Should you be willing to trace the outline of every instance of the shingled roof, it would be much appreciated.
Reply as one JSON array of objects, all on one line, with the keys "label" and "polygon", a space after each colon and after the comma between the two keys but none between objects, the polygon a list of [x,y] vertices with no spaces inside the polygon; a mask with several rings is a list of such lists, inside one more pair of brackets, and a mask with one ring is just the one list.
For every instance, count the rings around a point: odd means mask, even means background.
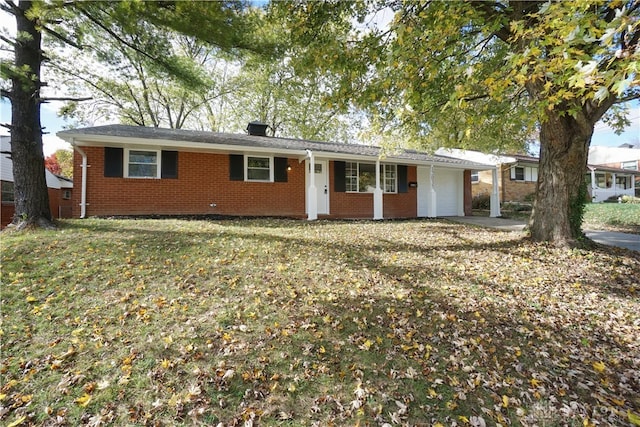
[{"label": "shingled roof", "polygon": [[[58,132],[57,136],[68,141],[75,139],[85,139],[98,140],[102,137],[163,141],[163,145],[171,145],[179,149],[181,145],[186,146],[190,143],[200,143],[245,149],[258,148],[301,153],[310,150],[317,155],[326,154],[361,156],[377,158],[383,153],[380,147],[365,145],[316,141],[300,139],[259,136],[243,134],[217,133],[213,132],[189,130],[120,125],[107,125],[74,129]],[[484,170],[493,168],[494,166],[443,156],[430,154],[415,150],[403,149],[396,152],[384,153],[386,159],[403,160],[409,163],[436,163],[453,167]]]}]

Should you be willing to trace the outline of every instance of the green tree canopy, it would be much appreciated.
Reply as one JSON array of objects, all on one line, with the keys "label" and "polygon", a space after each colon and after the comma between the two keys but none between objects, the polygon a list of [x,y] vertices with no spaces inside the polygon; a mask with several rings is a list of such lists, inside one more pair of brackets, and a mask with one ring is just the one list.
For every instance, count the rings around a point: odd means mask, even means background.
[{"label": "green tree canopy", "polygon": [[[9,34],[2,35],[3,48],[13,51],[13,58],[1,61],[2,96],[8,98],[12,105],[11,124],[5,124],[10,130],[14,172],[16,220],[19,227],[31,225],[52,226],[46,184],[44,177],[44,158],[42,148],[42,128],[40,120],[40,105],[50,99],[45,96],[47,84],[41,80],[43,64],[56,59],[54,55],[45,53],[42,48],[42,36],[58,43],[58,49],[67,47],[92,52],[106,60],[116,62],[119,54],[132,52],[146,58],[147,69],[180,79],[185,85],[197,86],[205,82],[204,77],[194,65],[173,54],[171,40],[167,35],[174,31],[191,36],[225,51],[244,49],[269,51],[270,41],[255,37],[258,19],[247,10],[248,3],[239,1],[199,2],[165,1],[159,2],[118,1],[70,2],[61,0],[49,1],[7,0],[0,5],[3,11],[13,16],[17,24],[15,37]],[[101,50],[101,45],[96,40],[109,39],[125,48],[112,52]]]},{"label": "green tree canopy", "polygon": [[[640,97],[638,72],[640,53],[640,2],[615,0],[562,2],[528,1],[445,2],[431,1],[406,2],[378,1],[316,3],[300,2],[278,3],[287,26],[301,46],[306,46],[305,59],[310,67],[320,67],[341,74],[340,98],[352,100],[369,112],[382,132],[399,136],[408,144],[432,148],[443,146],[488,150],[521,147],[538,133],[541,146],[540,170],[537,195],[529,231],[534,239],[553,241],[560,245],[571,244],[581,235],[580,223],[586,161],[594,125],[617,104]],[[383,10],[392,10],[393,18],[384,28],[363,26],[374,13]]]}]

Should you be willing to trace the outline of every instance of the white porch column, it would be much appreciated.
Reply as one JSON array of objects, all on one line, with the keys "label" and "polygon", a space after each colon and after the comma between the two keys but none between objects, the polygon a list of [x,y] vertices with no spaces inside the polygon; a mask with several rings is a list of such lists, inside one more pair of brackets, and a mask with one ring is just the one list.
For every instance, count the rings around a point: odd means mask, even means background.
[{"label": "white porch column", "polygon": [[380,185],[380,161],[378,158],[376,161],[376,184],[373,195],[373,220],[379,220],[383,219],[383,191]]},{"label": "white porch column", "polygon": [[308,220],[317,220],[317,189],[315,185],[315,158],[313,152],[307,149],[307,153],[309,160],[309,168],[308,172],[309,176],[309,185],[307,191],[307,208]]},{"label": "white porch column", "polygon": [[499,194],[498,177],[498,166],[492,170],[492,178],[493,190],[490,199],[490,217],[501,217],[500,204]]},{"label": "white porch column", "polygon": [[612,189],[615,194],[616,191],[616,173],[612,173]]},{"label": "white porch column", "polygon": [[431,164],[430,173],[430,178],[429,180],[430,184],[430,188],[428,210],[428,217],[433,218],[437,217],[437,208],[436,204],[437,200],[437,195],[435,187],[435,183],[434,168]]}]

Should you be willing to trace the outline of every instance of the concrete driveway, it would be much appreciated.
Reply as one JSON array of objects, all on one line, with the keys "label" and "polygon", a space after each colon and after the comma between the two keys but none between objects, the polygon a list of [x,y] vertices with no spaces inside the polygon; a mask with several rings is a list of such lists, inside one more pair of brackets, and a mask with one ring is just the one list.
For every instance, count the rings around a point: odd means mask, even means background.
[{"label": "concrete driveway", "polygon": [[[585,235],[589,238],[598,243],[605,245],[619,247],[640,252],[640,235],[625,233],[605,231],[585,230]],[[492,218],[486,217],[473,216],[469,217],[448,217],[452,221],[508,231],[523,231],[526,225],[526,221],[522,220],[518,220],[501,218]]]}]

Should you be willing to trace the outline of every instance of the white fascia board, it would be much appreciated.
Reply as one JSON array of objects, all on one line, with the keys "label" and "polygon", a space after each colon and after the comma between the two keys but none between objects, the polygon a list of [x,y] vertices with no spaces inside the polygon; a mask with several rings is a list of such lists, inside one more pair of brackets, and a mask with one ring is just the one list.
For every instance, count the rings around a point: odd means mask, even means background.
[{"label": "white fascia board", "polygon": [[167,149],[180,151],[203,152],[242,153],[264,153],[288,155],[292,157],[296,157],[306,155],[306,152],[301,150],[291,150],[263,147],[254,147],[237,145],[208,143],[174,140],[123,137],[115,136],[98,136],[80,134],[76,135],[71,135],[67,138],[62,138],[68,141],[72,139],[75,145],[81,146],[100,147],[106,144],[112,147],[141,147],[160,150]]},{"label": "white fascia board", "polygon": [[[101,135],[67,134],[61,139],[79,146],[103,146],[107,144],[114,147],[144,147],[152,149],[169,149],[181,151],[236,153],[257,153],[287,156],[291,158],[303,158],[307,156],[306,150],[279,149],[272,147],[259,147],[223,144],[218,144],[173,140],[137,138]],[[391,157],[386,157],[379,160],[383,163],[406,164],[420,166],[433,166],[458,169],[488,170],[496,167],[492,165],[476,163],[462,164],[455,164],[436,161],[425,161]],[[319,159],[375,162],[379,157],[372,156],[331,152],[327,151],[313,151],[314,155]]]}]

